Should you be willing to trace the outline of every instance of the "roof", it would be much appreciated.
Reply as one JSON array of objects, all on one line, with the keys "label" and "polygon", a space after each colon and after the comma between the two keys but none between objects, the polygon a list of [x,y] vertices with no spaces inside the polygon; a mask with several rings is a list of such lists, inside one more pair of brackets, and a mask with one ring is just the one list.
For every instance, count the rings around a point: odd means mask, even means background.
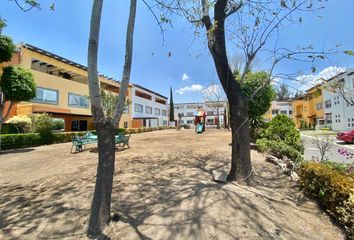
[{"label": "roof", "polygon": [[[30,44],[22,44],[23,47],[30,50],[38,53],[44,55],[48,56],[48,57],[56,59],[56,60],[72,66],[76,67],[85,71],[88,71],[87,67],[83,65],[65,58],[58,55],[45,50],[37,47]],[[116,83],[120,83],[121,82],[111,77],[106,76],[102,74],[99,74],[99,76]]]},{"label": "roof", "polygon": [[131,84],[136,87],[144,90],[151,93],[156,95],[167,100],[168,98],[156,92],[141,86],[137,84]]}]

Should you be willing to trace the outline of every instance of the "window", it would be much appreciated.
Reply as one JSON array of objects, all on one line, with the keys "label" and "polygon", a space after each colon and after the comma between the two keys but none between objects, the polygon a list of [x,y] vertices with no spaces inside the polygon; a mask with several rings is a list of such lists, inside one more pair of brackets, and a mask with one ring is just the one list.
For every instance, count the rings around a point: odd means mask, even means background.
[{"label": "window", "polygon": [[285,110],[281,110],[280,113],[286,115],[287,113],[287,111]]},{"label": "window", "polygon": [[194,116],[194,113],[192,112],[187,112],[187,116]]},{"label": "window", "polygon": [[340,123],[341,121],[340,115],[335,115],[335,123]]},{"label": "window", "polygon": [[279,110],[272,110],[272,114],[278,114],[279,112]]},{"label": "window", "polygon": [[331,108],[331,100],[329,99],[330,100],[326,100],[325,103],[325,108],[328,109],[326,108]]},{"label": "window", "polygon": [[162,116],[166,116],[167,115],[167,111],[166,110],[162,110]]},{"label": "window", "polygon": [[135,104],[134,108],[135,112],[142,113],[143,113],[143,105],[139,104]]},{"label": "window", "polygon": [[354,127],[354,118],[348,118],[348,127]]},{"label": "window", "polygon": [[325,117],[325,123],[327,124],[331,124],[332,122],[332,114],[326,114]]},{"label": "window", "polygon": [[163,126],[167,126],[167,121],[165,120],[163,120]]},{"label": "window", "polygon": [[89,104],[88,97],[78,95],[69,93],[68,98],[68,105],[71,107],[77,107],[88,108],[89,106]]},{"label": "window", "polygon": [[47,89],[38,87],[36,90],[36,96],[33,100],[33,101],[38,102],[52,104],[58,104],[58,91],[56,90]]},{"label": "window", "polygon": [[145,106],[145,113],[150,114],[152,114],[152,107],[148,106]]},{"label": "window", "polygon": [[289,115],[292,115],[292,110],[289,110]]},{"label": "window", "polygon": [[127,104],[124,105],[123,113],[129,113],[129,105]]},{"label": "window", "polygon": [[187,120],[187,124],[193,124],[193,120]]},{"label": "window", "polygon": [[71,131],[87,131],[87,120],[72,120],[71,129]]},{"label": "window", "polygon": [[323,106],[322,101],[321,103],[317,103],[316,105],[316,109],[319,110],[323,108]]},{"label": "window", "polygon": [[155,109],[155,115],[160,115],[160,109],[156,108]]},{"label": "window", "polygon": [[128,122],[124,122],[124,128],[128,128]]},{"label": "window", "polygon": [[207,115],[211,116],[215,114],[214,113],[213,111],[209,111],[208,110]]}]

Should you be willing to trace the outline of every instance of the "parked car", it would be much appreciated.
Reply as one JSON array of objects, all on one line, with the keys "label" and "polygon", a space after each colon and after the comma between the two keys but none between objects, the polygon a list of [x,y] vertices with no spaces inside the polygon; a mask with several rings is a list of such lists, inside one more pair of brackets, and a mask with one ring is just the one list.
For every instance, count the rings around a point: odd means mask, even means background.
[{"label": "parked car", "polygon": [[350,143],[354,143],[354,129],[349,129],[347,130],[342,132],[338,132],[336,138],[339,140]]}]

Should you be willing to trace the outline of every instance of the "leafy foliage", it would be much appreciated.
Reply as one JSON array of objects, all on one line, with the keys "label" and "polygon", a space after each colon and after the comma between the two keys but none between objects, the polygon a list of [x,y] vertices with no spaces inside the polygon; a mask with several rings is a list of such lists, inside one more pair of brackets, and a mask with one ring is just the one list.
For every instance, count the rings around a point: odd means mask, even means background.
[{"label": "leafy foliage", "polygon": [[[15,45],[14,45],[12,40],[10,37],[2,35],[0,35],[0,63],[10,61],[12,57],[12,55],[15,49]],[[1,33],[1,29],[6,26],[5,22],[1,19],[0,20],[0,31]]]},{"label": "leafy foliage", "polygon": [[31,72],[22,68],[18,66],[8,66],[3,68],[3,75],[1,76],[0,85],[1,89],[5,96],[6,100],[17,102],[22,101],[28,101],[32,99],[36,96],[36,87],[33,76]]},{"label": "leafy foliage", "polygon": [[18,133],[23,132],[29,132],[27,131],[31,128],[32,120],[28,116],[24,115],[19,115],[11,118],[6,122],[14,125],[17,130]]},{"label": "leafy foliage", "polygon": [[[245,80],[241,83],[242,93],[244,96],[249,97],[260,87],[264,85],[260,91],[248,102],[248,113],[251,120],[255,120],[261,116],[266,113],[270,106],[271,102],[275,95],[275,92],[269,80],[268,72],[263,71],[258,72],[248,72],[245,76]],[[240,81],[241,76],[237,71],[235,74],[235,80]]]},{"label": "leafy foliage", "polygon": [[285,156],[297,163],[303,162],[303,158],[302,153],[293,147],[281,141],[277,141],[265,139],[258,139],[256,143],[258,148],[261,152],[269,153],[279,158],[283,158]]},{"label": "leafy foliage", "polygon": [[49,114],[45,113],[41,114],[34,114],[30,115],[30,117],[32,121],[32,131],[39,133],[42,145],[43,144],[49,144],[54,142],[54,135],[52,131],[54,127],[53,120],[53,119]]},{"label": "leafy foliage", "polygon": [[262,138],[267,138],[265,139],[272,140],[282,142],[291,146],[297,150],[297,151],[302,152],[304,150],[301,142],[300,133],[296,130],[294,122],[289,118],[285,115],[279,114],[274,118],[273,118],[269,125],[269,126],[262,134]]},{"label": "leafy foliage", "polygon": [[[102,89],[101,94],[101,100],[104,113],[107,118],[112,118],[117,104],[118,102],[118,96],[109,91],[103,91]],[[127,100],[124,106],[124,108],[126,108],[132,103],[128,100]]]},{"label": "leafy foliage", "polygon": [[279,101],[288,101],[290,98],[290,92],[286,84],[282,83],[276,91],[276,99]]},{"label": "leafy foliage", "polygon": [[354,237],[354,179],[345,174],[334,169],[327,165],[310,161],[312,162],[306,162],[299,167],[298,172],[300,179],[299,183],[304,190],[321,204],[331,216],[335,218],[339,224],[343,226],[350,239]]}]

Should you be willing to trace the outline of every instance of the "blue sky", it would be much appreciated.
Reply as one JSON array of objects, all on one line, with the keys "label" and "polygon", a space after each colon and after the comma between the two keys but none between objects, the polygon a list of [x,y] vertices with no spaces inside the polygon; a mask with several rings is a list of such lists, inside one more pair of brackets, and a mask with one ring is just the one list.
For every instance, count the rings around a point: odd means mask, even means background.
[{"label": "blue sky", "polygon": [[[207,48],[204,34],[194,38],[194,27],[181,18],[173,18],[173,27],[165,27],[165,43],[162,45],[162,36],[153,17],[142,1],[138,1],[138,7],[134,43],[133,63],[131,81],[156,91],[168,97],[170,85],[173,89],[175,102],[191,102],[203,100],[202,90],[210,84],[211,80],[216,78],[213,62]],[[42,10],[33,10],[25,13],[20,11],[12,1],[1,0],[0,5],[0,15],[7,20],[8,27],[4,30],[4,34],[11,36],[15,42],[23,41],[77,62],[86,65],[90,15],[92,1],[82,0],[69,1],[57,0],[42,0]],[[340,43],[342,48],[354,50],[354,30],[350,27],[354,20],[352,12],[354,5],[353,0],[343,0],[339,2],[334,0],[330,0],[320,14],[324,18],[319,18],[316,14],[304,15],[302,24],[288,26],[280,31],[279,45],[293,49],[297,47],[311,44],[318,48],[330,48]],[[105,1],[101,30],[99,57],[99,72],[119,80],[121,78],[124,56],[124,42],[127,17],[129,8],[128,1]],[[287,81],[294,89],[304,89],[311,84],[314,77],[310,71],[311,65],[293,62],[281,63],[274,72],[288,73],[303,72],[306,76],[307,84],[301,86]],[[331,57],[331,61],[325,61],[316,65],[319,72],[314,75],[321,75],[320,71],[330,66],[354,67],[354,57],[339,54]],[[56,4],[55,11],[49,11],[49,5],[52,1]],[[229,45],[229,50],[235,47]],[[258,58],[262,59],[262,54]]]}]

